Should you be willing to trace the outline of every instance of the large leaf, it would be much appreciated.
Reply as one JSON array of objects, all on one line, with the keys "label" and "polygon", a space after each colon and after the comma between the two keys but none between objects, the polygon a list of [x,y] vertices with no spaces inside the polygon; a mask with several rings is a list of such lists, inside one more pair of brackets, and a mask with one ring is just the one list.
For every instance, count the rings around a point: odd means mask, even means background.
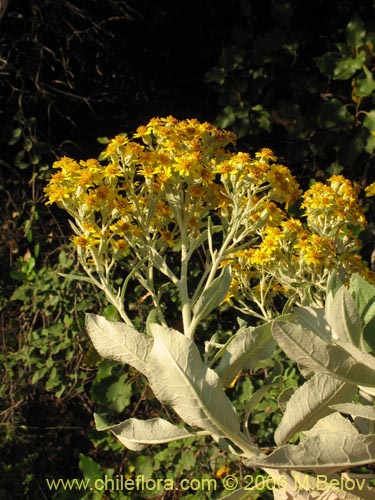
[{"label": "large leaf", "polygon": [[171,405],[182,420],[191,426],[200,428],[209,432],[217,437],[232,439],[235,443],[239,441],[246,446],[250,444],[245,436],[241,434],[239,417],[233,405],[224,392],[220,378],[215,371],[207,367],[203,362],[196,344],[177,331],[154,324],[149,325],[155,341],[147,359],[148,367],[148,376],[151,388],[158,399],[164,404]]},{"label": "large leaf", "polygon": [[257,458],[245,461],[245,465],[251,467],[273,468],[291,470],[310,470],[324,474],[349,468],[368,464],[375,461],[375,435],[363,435],[337,429],[335,433],[330,429],[313,435],[304,439],[299,445],[287,445],[279,447],[272,453],[264,458]]},{"label": "large leaf", "polygon": [[99,416],[95,414],[95,421],[97,430],[102,431],[110,430],[125,447],[134,451],[140,451],[148,445],[152,445],[169,442],[190,437],[195,437],[206,433],[193,433],[188,431],[182,427],[177,426],[161,418],[154,418],[147,420],[141,420],[134,418],[128,419],[118,424],[113,425],[109,425]]},{"label": "large leaf", "polygon": [[361,345],[362,337],[362,323],[354,300],[346,287],[342,286],[335,294],[332,300],[327,301],[325,312],[326,318],[332,330],[333,338],[351,342],[354,345],[358,347]]},{"label": "large leaf", "polygon": [[356,427],[352,424],[350,420],[344,417],[338,412],[334,412],[321,419],[309,430],[304,432],[303,435],[309,438],[322,433],[331,433],[333,434],[342,432],[350,434],[353,434],[353,436],[358,436],[359,432]]},{"label": "large leaf", "polygon": [[[325,315],[325,311],[323,308],[303,307],[297,307],[292,310],[298,322],[301,326],[308,329],[312,331],[321,337],[328,342],[332,342],[332,330],[329,324]],[[328,296],[327,301],[328,303]]]},{"label": "large leaf", "polygon": [[[314,498],[323,500],[374,500],[372,489],[368,478],[358,474],[349,475],[351,473],[323,475],[315,476],[296,471],[292,471],[293,481],[298,492],[304,491],[307,496],[304,497],[305,500],[311,500]],[[328,494],[329,487],[331,493]],[[308,492],[315,493],[310,495]]]},{"label": "large leaf", "polygon": [[275,349],[275,343],[272,337],[271,328],[271,324],[267,323],[254,328],[250,327],[238,332],[229,343],[215,371],[220,375],[222,382],[225,387],[229,386],[238,373],[243,369],[249,369],[256,368],[260,361],[272,355]]},{"label": "large leaf", "polygon": [[204,318],[224,300],[229,290],[231,282],[231,270],[230,266],[225,266],[222,270],[221,274],[203,291],[194,305],[193,309],[193,313],[195,317],[195,321],[197,322]]},{"label": "large leaf", "polygon": [[354,385],[368,387],[375,387],[375,365],[374,358],[366,353],[360,351],[347,343],[339,345],[329,344],[320,337],[311,331],[291,322],[276,322],[273,326],[273,335],[280,346],[289,357],[314,372],[321,372]]},{"label": "large leaf", "polygon": [[93,344],[98,353],[104,358],[115,360],[123,364],[129,364],[145,375],[147,375],[146,357],[152,345],[152,339],[146,335],[132,328],[121,322],[110,322],[101,316],[93,314],[86,314],[86,325],[88,333]]},{"label": "large leaf", "polygon": [[274,437],[276,444],[280,445],[285,443],[296,433],[310,429],[316,422],[334,411],[330,407],[330,405],[352,401],[354,395],[356,391],[356,387],[343,382],[323,373],[317,373],[307,382],[297,389],[288,401],[284,415],[275,433]]},{"label": "large leaf", "polygon": [[350,415],[353,417],[358,417],[370,420],[375,420],[375,407],[365,405],[350,403],[344,403],[340,404],[335,404],[331,406],[333,410]]}]

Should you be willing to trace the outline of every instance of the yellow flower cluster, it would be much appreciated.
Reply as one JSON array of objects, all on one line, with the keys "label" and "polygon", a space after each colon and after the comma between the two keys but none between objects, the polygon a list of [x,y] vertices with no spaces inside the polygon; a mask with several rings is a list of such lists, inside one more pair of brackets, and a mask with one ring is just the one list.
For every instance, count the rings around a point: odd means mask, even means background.
[{"label": "yellow flower cluster", "polygon": [[234,282],[231,291],[232,297],[240,297],[256,303],[262,308],[263,316],[272,316],[271,312],[266,310],[266,305],[271,308],[275,295],[281,293],[287,297],[295,296],[300,303],[313,300],[319,300],[320,295],[319,290],[324,290],[324,285],[329,273],[333,269],[341,268],[349,275],[356,271],[370,279],[370,272],[359,256],[360,244],[357,236],[365,227],[366,220],[358,199],[359,187],[340,175],[329,177],[327,184],[318,181],[302,195],[302,219],[306,216],[307,228],[302,224],[301,220],[289,217],[285,213],[283,219],[272,223],[272,219],[259,231],[260,241],[255,247],[235,252],[227,262],[232,264]]},{"label": "yellow flower cluster", "polygon": [[[233,212],[234,198],[239,206],[248,207],[249,215],[253,220],[266,209],[270,200],[291,204],[300,194],[298,184],[285,166],[273,163],[277,159],[269,149],[263,149],[252,158],[248,154],[230,152],[227,146],[235,144],[235,138],[232,133],[219,130],[207,123],[201,123],[194,119],[181,121],[172,117],[152,119],[147,125],[139,127],[131,140],[121,134],[110,140],[101,158],[105,165],[94,159],[79,162],[65,157],[54,163],[57,173],[53,175],[45,191],[49,203],[57,203],[64,208],[74,217],[77,235],[73,240],[78,246],[88,249],[92,246],[110,247],[118,252],[142,244],[152,244],[159,250],[168,247],[178,247],[181,233],[185,231],[190,238],[196,238],[206,226],[208,215],[215,213],[222,218],[229,219]],[[256,197],[257,193],[262,193],[261,202]]]},{"label": "yellow flower cluster", "polygon": [[321,182],[316,182],[303,196],[304,201],[301,206],[305,211],[308,226],[317,232],[323,234],[329,231],[339,230],[348,232],[348,228],[352,228],[357,232],[363,230],[366,222],[363,212],[358,202],[358,195],[361,188],[356,184],[352,183],[342,175],[334,175],[328,179],[328,185]]},{"label": "yellow flower cluster", "polygon": [[[287,167],[278,163],[271,149],[264,148],[253,155],[234,151],[235,135],[194,119],[180,121],[172,117],[152,119],[147,125],[139,127],[133,136],[118,135],[109,141],[100,158],[78,162],[65,156],[52,165],[57,170],[44,190],[49,203],[56,203],[67,211],[74,220],[73,227],[75,234],[72,240],[78,246],[81,263],[107,279],[112,268],[119,259],[126,257],[136,263],[145,262],[142,276],[143,284],[149,292],[155,291],[150,265],[158,268],[176,284],[178,280],[167,268],[165,253],[181,251],[185,266],[195,250],[203,246],[211,255],[206,264],[213,267],[213,271],[202,270],[212,278],[219,267],[231,263],[233,279],[230,294],[238,300],[253,300],[258,304],[264,317],[268,315],[264,305],[279,292],[284,295],[301,294],[302,284],[316,286],[325,280],[330,269],[339,265],[350,271],[362,267],[356,253],[359,247],[357,237],[366,221],[358,202],[358,187],[342,176],[333,176],[325,183],[316,182],[303,196],[302,207],[307,224],[305,228],[300,220],[288,217],[287,210],[302,194],[297,182]],[[214,232],[222,247],[214,250],[212,236]]]}]

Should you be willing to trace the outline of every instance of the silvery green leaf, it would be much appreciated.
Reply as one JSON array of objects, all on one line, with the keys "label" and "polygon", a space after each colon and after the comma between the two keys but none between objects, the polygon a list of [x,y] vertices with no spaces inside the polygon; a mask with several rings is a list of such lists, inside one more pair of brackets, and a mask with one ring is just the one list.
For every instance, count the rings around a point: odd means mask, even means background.
[{"label": "silvery green leaf", "polygon": [[260,361],[267,358],[272,355],[275,349],[275,344],[272,336],[271,327],[271,323],[267,323],[254,327],[250,327],[240,330],[231,340],[228,344],[215,371],[220,375],[222,382],[225,387],[229,386],[232,381],[242,369],[251,369],[256,367]]},{"label": "silvery green leaf", "polygon": [[333,412],[330,406],[339,403],[352,401],[356,390],[355,386],[343,382],[323,373],[317,373],[308,381],[296,390],[287,403],[285,412],[279,425],[275,432],[274,438],[277,445],[286,443],[292,437],[297,433],[311,428],[322,418]]},{"label": "silvery green leaf", "polygon": [[326,292],[327,296],[329,296],[333,297],[337,292],[344,284],[345,276],[340,276],[340,272],[339,274],[336,270],[331,272],[327,281]]},{"label": "silvery green leaf", "polygon": [[322,337],[325,341],[332,342],[332,332],[331,328],[326,319],[325,312],[323,308],[304,307],[297,307],[292,310],[298,322],[301,326],[310,330]]},{"label": "silvery green leaf", "polygon": [[370,395],[370,396],[375,398],[375,387],[369,387],[359,386],[359,388],[360,392],[364,392],[365,394]]},{"label": "silvery green leaf", "polygon": [[370,420],[375,420],[375,407],[365,405],[350,403],[344,403],[338,404],[331,405],[331,408],[336,411],[350,415],[353,417],[357,417],[364,418]]},{"label": "silvery green leaf", "polygon": [[[307,494],[306,500],[323,500],[323,495],[325,500],[373,500],[373,492],[369,491],[372,489],[368,478],[358,474],[351,475],[350,473],[324,475],[316,476],[306,474],[296,471],[291,471],[294,480],[294,484],[298,491],[305,491]],[[330,485],[329,492],[327,491]]]},{"label": "silvery green leaf", "polygon": [[337,429],[337,432],[327,431],[322,431],[318,434],[314,434],[310,437],[308,437],[296,445],[285,445],[278,448],[266,457],[253,458],[245,461],[245,465],[249,467],[255,467],[291,470],[308,470],[323,474],[331,473],[353,467],[369,464],[375,462],[375,435],[356,435],[351,432],[347,432]]},{"label": "silvery green leaf", "polygon": [[166,443],[190,437],[195,437],[206,433],[193,433],[188,431],[182,427],[177,426],[161,418],[154,418],[147,420],[141,420],[134,418],[130,418],[118,424],[113,425],[109,425],[99,416],[95,414],[95,421],[97,430],[102,431],[110,430],[123,445],[127,448],[134,451],[140,451],[148,445],[153,445],[162,443]]},{"label": "silvery green leaf", "polygon": [[[315,372],[321,372],[354,385],[369,387],[375,387],[375,367],[374,358],[350,345],[351,352],[349,354],[347,344],[345,342],[345,349],[340,345],[329,344],[320,337],[311,331],[291,322],[275,322],[272,331],[275,339],[287,355],[293,360],[311,370]],[[352,354],[355,348],[356,354],[355,358]]]},{"label": "silvery green leaf", "polygon": [[360,347],[363,333],[362,328],[362,323],[355,303],[350,293],[346,287],[342,286],[336,293],[331,301],[326,303],[326,311],[325,309],[326,318],[332,330],[332,335],[334,339],[338,339],[350,342],[355,346]]},{"label": "silvery green leaf", "polygon": [[342,432],[358,436],[359,433],[355,426],[348,419],[344,417],[338,412],[334,412],[319,420],[311,429],[304,432],[304,436],[309,437],[323,433],[331,433],[333,434]]},{"label": "silvery green leaf", "polygon": [[285,388],[280,394],[278,398],[278,403],[280,410],[284,413],[285,413],[287,404],[291,397],[294,393],[296,389],[297,388],[293,387],[289,386],[290,387]]},{"label": "silvery green leaf", "polygon": [[203,319],[224,300],[229,290],[231,282],[231,270],[230,266],[225,266],[220,274],[202,293],[194,305],[193,312],[196,321]]},{"label": "silvery green leaf", "polygon": [[165,260],[159,253],[156,249],[148,245],[148,249],[151,254],[150,256],[150,260],[152,261],[153,266],[166,276],[169,278],[172,283],[176,284],[178,283],[178,279],[171,269],[170,269]]},{"label": "silvery green leaf", "polygon": [[240,431],[240,424],[239,417],[233,405],[225,393],[220,379],[216,372],[204,364],[196,344],[177,331],[154,324],[149,325],[155,341],[147,359],[149,383],[156,397],[163,403],[171,406],[185,423],[193,427],[198,427],[209,432],[217,437],[223,437],[246,446],[250,444],[247,439]]},{"label": "silvery green leaf", "polygon": [[89,337],[98,353],[104,358],[115,360],[123,364],[128,364],[135,368],[145,375],[147,375],[146,357],[152,345],[152,339],[146,335],[132,328],[121,322],[110,322],[101,316],[93,314],[86,314],[86,325]]}]

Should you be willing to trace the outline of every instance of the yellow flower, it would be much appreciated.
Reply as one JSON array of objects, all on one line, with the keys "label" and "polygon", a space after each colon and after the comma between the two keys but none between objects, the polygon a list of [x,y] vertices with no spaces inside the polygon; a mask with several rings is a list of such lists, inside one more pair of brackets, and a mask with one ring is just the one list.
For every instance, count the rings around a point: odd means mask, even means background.
[{"label": "yellow flower", "polygon": [[328,268],[332,265],[332,259],[334,256],[334,249],[333,240],[330,238],[326,238],[315,234],[311,234],[310,237],[301,244],[295,245],[295,248],[299,248],[303,251],[301,255],[304,261],[310,266],[316,267],[319,266],[324,266]]},{"label": "yellow flower", "polygon": [[375,196],[375,183],[373,183],[365,187],[365,192],[367,197]]},{"label": "yellow flower", "polygon": [[268,148],[262,148],[261,150],[255,153],[255,157],[262,162],[267,162],[271,161],[273,162],[277,161],[278,158],[274,154],[272,150]]},{"label": "yellow flower", "polygon": [[98,237],[89,235],[78,235],[80,236],[75,236],[70,240],[78,247],[84,248],[86,250],[99,244],[100,243],[100,239]]},{"label": "yellow flower", "polygon": [[48,199],[47,204],[58,203],[63,201],[69,199],[75,190],[72,186],[62,184],[60,185],[51,182],[49,185],[44,188],[44,192]]},{"label": "yellow flower", "polygon": [[252,249],[252,250],[249,254],[249,263],[252,265],[257,265],[264,266],[270,262],[270,257],[269,253],[262,248],[258,248],[256,249]]},{"label": "yellow flower", "polygon": [[278,202],[282,202],[288,205],[292,203],[298,199],[302,192],[299,188],[299,184],[286,166],[277,164],[270,165],[270,171],[265,176],[271,187],[271,195],[274,200]]}]

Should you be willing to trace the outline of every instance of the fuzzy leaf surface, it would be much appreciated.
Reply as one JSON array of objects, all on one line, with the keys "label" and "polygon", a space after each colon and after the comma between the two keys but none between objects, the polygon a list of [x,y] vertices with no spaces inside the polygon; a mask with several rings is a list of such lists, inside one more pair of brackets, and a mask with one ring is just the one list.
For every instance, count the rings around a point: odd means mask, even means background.
[{"label": "fuzzy leaf surface", "polygon": [[296,433],[310,429],[316,422],[334,411],[330,407],[330,405],[352,401],[356,390],[355,386],[346,383],[323,373],[316,373],[312,378],[296,390],[287,403],[285,412],[279,425],[275,433],[274,438],[277,445],[284,444]]},{"label": "fuzzy leaf surface", "polygon": [[230,266],[225,266],[222,270],[221,274],[215,279],[213,281],[207,289],[202,292],[193,308],[193,313],[196,318],[203,319],[224,300],[228,292],[231,282],[231,271]]},{"label": "fuzzy leaf surface", "polygon": [[362,338],[362,324],[359,313],[354,300],[346,287],[342,286],[336,293],[331,301],[327,302],[326,310],[325,312],[327,320],[332,330],[334,339],[338,339],[349,342],[358,347],[360,346]]},{"label": "fuzzy leaf surface", "polygon": [[341,404],[335,404],[331,406],[333,410],[350,415],[353,417],[357,417],[364,418],[370,420],[375,420],[375,407],[365,405],[350,403],[343,403]]},{"label": "fuzzy leaf surface", "polygon": [[102,431],[110,430],[125,447],[134,451],[140,451],[148,445],[152,445],[169,442],[190,437],[195,437],[198,433],[192,433],[181,427],[175,425],[162,418],[154,418],[147,420],[141,420],[134,418],[128,419],[118,424],[112,425],[108,425],[99,417],[95,414],[95,419],[97,430]]},{"label": "fuzzy leaf surface", "polygon": [[147,375],[146,357],[152,345],[152,339],[146,335],[132,328],[121,322],[111,322],[101,316],[93,314],[86,314],[86,327],[90,338],[96,350],[103,358],[115,360],[123,364],[128,364],[138,370],[145,375]]},{"label": "fuzzy leaf surface", "polygon": [[276,322],[273,326],[273,334],[275,339],[287,355],[293,360],[314,372],[321,372],[354,385],[368,387],[375,387],[375,358],[363,352],[346,342],[339,345],[331,344],[327,342],[311,331],[291,322]]},{"label": "fuzzy leaf surface", "polygon": [[265,458],[246,460],[245,465],[251,467],[256,467],[292,470],[308,470],[325,474],[353,467],[369,464],[375,461],[375,435],[358,435],[338,429],[334,433],[330,430],[324,431],[307,438],[297,445],[285,445],[278,448],[272,453]]},{"label": "fuzzy leaf surface", "polygon": [[158,399],[164,404],[171,405],[181,419],[189,425],[198,427],[220,437],[229,437],[240,432],[240,424],[239,417],[231,402],[224,392],[221,380],[214,370],[207,367],[203,362],[196,344],[177,331],[157,324],[151,324],[151,330],[155,341],[147,359],[148,367],[148,376],[151,388]]},{"label": "fuzzy leaf surface", "polygon": [[272,355],[275,349],[275,344],[272,335],[270,322],[256,327],[249,327],[243,330],[239,331],[229,343],[215,371],[220,375],[224,387],[228,386],[242,369],[248,369],[255,368],[261,360],[265,359]]}]

